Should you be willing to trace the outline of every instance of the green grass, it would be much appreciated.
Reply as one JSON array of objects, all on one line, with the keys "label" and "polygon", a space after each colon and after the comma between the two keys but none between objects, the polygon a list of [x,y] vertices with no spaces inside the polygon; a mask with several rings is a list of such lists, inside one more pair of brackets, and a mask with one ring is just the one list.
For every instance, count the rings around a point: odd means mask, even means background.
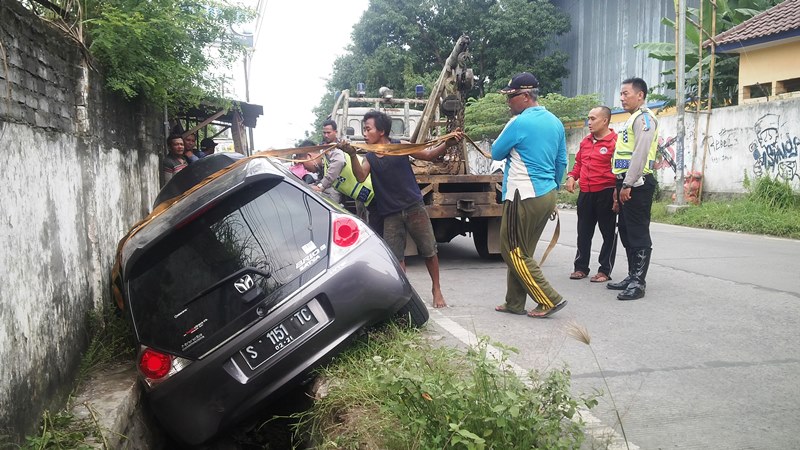
[{"label": "green grass", "polygon": [[800,239],[800,209],[785,210],[772,208],[768,206],[744,199],[721,202],[717,201],[707,201],[699,206],[693,206],[674,215],[666,215],[666,206],[672,202],[661,201],[654,203],[652,210],[652,221],[701,228],[777,236],[795,239]]},{"label": "green grass", "polygon": [[484,339],[475,347],[464,352],[451,348],[434,348],[416,331],[391,326],[384,330],[373,332],[321,372],[323,379],[330,380],[326,395],[316,401],[312,409],[299,415],[297,432],[319,449],[384,449],[389,450],[534,448],[565,449],[579,448],[584,438],[581,425],[569,419],[575,417],[578,408],[596,406],[595,398],[574,398],[570,393],[569,371],[565,369],[546,373],[532,372],[523,380],[503,363],[511,349],[505,348],[500,362],[488,354],[489,343]]},{"label": "green grass", "polygon": [[706,201],[698,206],[692,206],[674,215],[667,215],[666,206],[672,202],[664,201],[654,202],[652,212],[653,221],[700,228],[769,235],[796,239],[800,239],[800,196],[794,193],[788,184],[764,177],[756,180],[747,197],[722,201]]},{"label": "green grass", "polygon": [[[651,221],[700,228],[776,236],[795,239],[800,239],[800,195],[794,193],[787,183],[763,177],[751,182],[746,179],[744,184],[750,191],[745,197],[726,200],[707,200],[698,206],[693,205],[677,214],[667,215],[666,206],[674,202],[668,200],[655,201],[652,208]],[[575,205],[577,201],[577,191],[571,194],[562,189],[558,192],[557,203]]]}]

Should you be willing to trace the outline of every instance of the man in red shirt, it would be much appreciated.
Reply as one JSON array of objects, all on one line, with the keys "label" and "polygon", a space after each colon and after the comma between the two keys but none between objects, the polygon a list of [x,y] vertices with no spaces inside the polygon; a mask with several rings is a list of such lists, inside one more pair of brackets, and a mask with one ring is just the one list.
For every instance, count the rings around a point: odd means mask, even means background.
[{"label": "man in red shirt", "polygon": [[577,250],[574,262],[574,272],[570,275],[570,279],[582,279],[588,276],[592,240],[596,225],[599,226],[603,241],[598,261],[600,265],[598,272],[590,281],[595,282],[609,282],[615,259],[616,247],[615,228],[616,214],[618,210],[617,200],[613,196],[616,181],[611,169],[611,160],[614,153],[617,135],[609,126],[611,112],[607,106],[597,106],[588,113],[588,125],[590,134],[582,140],[573,168],[567,175],[566,190],[573,193],[577,180],[580,191],[577,203],[578,222],[577,227]]}]

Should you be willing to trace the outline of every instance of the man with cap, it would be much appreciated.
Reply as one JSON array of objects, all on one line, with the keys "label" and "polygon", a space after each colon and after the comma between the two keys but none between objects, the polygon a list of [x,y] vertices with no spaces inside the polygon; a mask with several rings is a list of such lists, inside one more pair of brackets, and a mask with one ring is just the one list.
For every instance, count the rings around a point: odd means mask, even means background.
[{"label": "man with cap", "polygon": [[215,153],[215,149],[218,144],[211,138],[206,137],[208,138],[204,138],[201,142],[201,147],[205,155],[207,156]]},{"label": "man with cap", "polygon": [[[500,92],[506,95],[508,104],[514,117],[509,121],[492,146],[492,159],[505,162],[502,196],[504,200],[500,234],[502,256],[508,266],[505,303],[496,307],[495,311],[516,314],[527,314],[534,318],[546,318],[564,307],[566,302],[545,278],[537,262],[533,257],[536,246],[550,216],[555,212],[557,191],[566,170],[567,160],[565,133],[563,125],[554,115],[538,104],[538,81],[532,73],[524,72],[514,76]],[[537,305],[530,313],[525,311],[526,296],[530,296]]]},{"label": "man with cap", "polygon": [[612,163],[612,171],[616,177],[616,196],[620,205],[618,227],[620,239],[626,251],[628,263],[628,277],[617,283],[608,283],[606,288],[623,291],[617,295],[618,300],[634,300],[644,297],[646,284],[645,279],[648,271],[652,249],[652,243],[649,230],[652,202],[657,183],[653,171],[657,150],[658,124],[654,114],[645,106],[647,91],[647,84],[643,79],[635,77],[623,80],[620,93],[621,107],[631,115],[618,135]]}]

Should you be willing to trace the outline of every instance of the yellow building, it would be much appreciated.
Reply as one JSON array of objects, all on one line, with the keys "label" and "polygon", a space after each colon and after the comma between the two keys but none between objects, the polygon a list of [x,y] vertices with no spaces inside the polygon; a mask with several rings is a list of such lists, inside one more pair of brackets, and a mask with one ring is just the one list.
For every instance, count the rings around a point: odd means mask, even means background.
[{"label": "yellow building", "polygon": [[716,53],[736,53],[740,54],[739,69],[739,104],[790,97],[800,97],[800,0],[787,0],[716,36]]}]

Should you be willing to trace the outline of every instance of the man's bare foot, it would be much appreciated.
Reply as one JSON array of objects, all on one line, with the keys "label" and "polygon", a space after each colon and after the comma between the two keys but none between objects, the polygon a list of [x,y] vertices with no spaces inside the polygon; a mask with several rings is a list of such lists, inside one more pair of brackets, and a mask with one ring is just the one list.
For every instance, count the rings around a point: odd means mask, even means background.
[{"label": "man's bare foot", "polygon": [[437,291],[439,292],[433,292],[433,307],[438,309],[439,308],[447,307],[447,305],[445,301],[441,292],[442,291]]}]

